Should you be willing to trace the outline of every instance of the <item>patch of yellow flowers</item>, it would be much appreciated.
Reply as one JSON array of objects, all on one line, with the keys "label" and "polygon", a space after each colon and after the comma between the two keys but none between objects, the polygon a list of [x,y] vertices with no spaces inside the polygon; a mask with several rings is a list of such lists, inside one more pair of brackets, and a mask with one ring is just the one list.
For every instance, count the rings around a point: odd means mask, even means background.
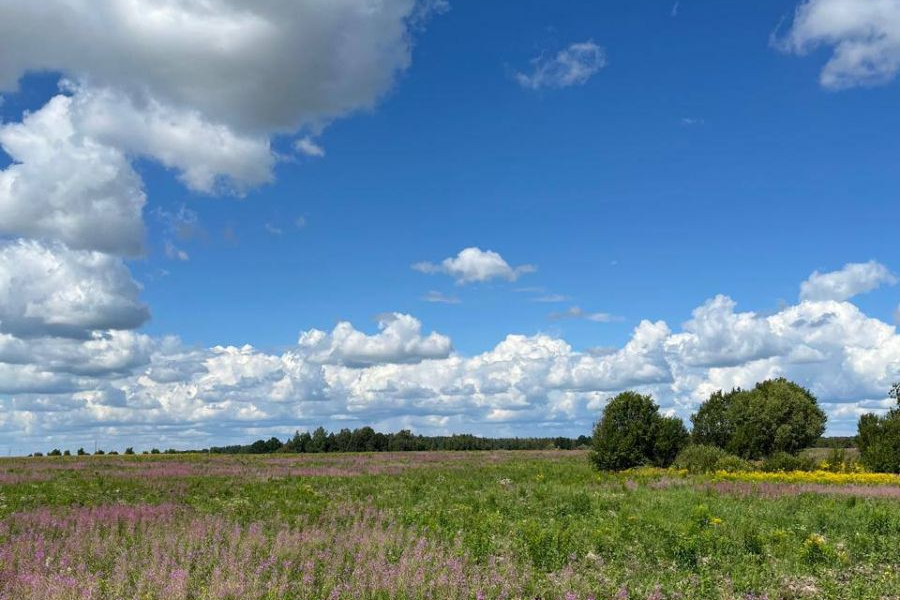
[{"label": "patch of yellow flowers", "polygon": [[[716,481],[730,481],[786,483],[797,483],[847,485],[893,485],[900,486],[900,475],[887,473],[853,472],[834,472],[825,470],[805,471],[774,472],[752,471],[740,471],[732,472],[721,470],[707,476]],[[689,473],[684,469],[666,469],[651,467],[640,467],[624,472],[628,476],[637,478],[682,477],[688,477]]]},{"label": "patch of yellow flowers", "polygon": [[764,472],[753,471],[749,472],[737,472],[717,471],[712,477],[717,480],[735,481],[788,483],[802,483],[848,485],[900,485],[900,475],[884,473],[874,473],[860,472],[838,473],[822,470],[814,471]]}]

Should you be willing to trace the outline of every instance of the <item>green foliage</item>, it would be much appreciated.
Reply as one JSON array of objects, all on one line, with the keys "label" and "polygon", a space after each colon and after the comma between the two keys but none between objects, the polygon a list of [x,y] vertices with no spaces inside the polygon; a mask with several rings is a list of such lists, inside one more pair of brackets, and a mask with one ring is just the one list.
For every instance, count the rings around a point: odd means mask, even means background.
[{"label": "green foliage", "polygon": [[694,474],[714,472],[717,468],[717,463],[728,455],[725,451],[718,447],[704,444],[691,444],[684,449],[677,457],[673,465],[679,469],[685,469]]},{"label": "green foliage", "polygon": [[694,444],[705,446],[714,446],[720,448],[726,448],[734,434],[735,424],[733,414],[733,400],[735,396],[742,393],[739,388],[725,394],[721,390],[713,393],[699,408],[696,414],[691,417],[692,425],[692,437]]},{"label": "green foliage", "polygon": [[[215,454],[244,454],[299,453],[438,451],[444,450],[461,451],[494,450],[533,450],[552,449],[575,450],[590,443],[590,438],[583,436],[576,438],[557,437],[553,438],[486,438],[468,434],[457,434],[446,436],[432,436],[414,435],[410,430],[402,430],[396,433],[376,432],[372,427],[366,426],[352,430],[345,428],[336,433],[330,433],[321,426],[312,433],[298,431],[283,444],[275,437],[268,440],[259,440],[248,445],[234,445],[210,448],[209,452]],[[667,452],[664,446],[659,452]]]},{"label": "green foliage", "polygon": [[627,391],[610,400],[594,430],[591,459],[599,470],[621,470],[643,465],[669,466],[680,451],[689,441],[689,435],[680,419],[660,416],[658,407],[650,396]]},{"label": "green foliage", "polygon": [[653,452],[653,464],[662,467],[670,466],[683,448],[690,442],[690,436],[681,419],[674,417],[659,417],[655,424],[655,438]]},{"label": "green foliage", "polygon": [[714,445],[745,459],[759,459],[777,452],[796,453],[812,444],[824,432],[826,417],[814,396],[807,390],[783,378],[760,382],[751,390],[736,389],[726,393],[720,391],[713,394],[692,417],[694,442],[698,444]]},{"label": "green foliage", "polygon": [[749,462],[732,455],[717,447],[708,445],[693,444],[686,447],[675,459],[674,466],[680,469],[684,469],[693,474],[710,473],[721,470],[732,472],[750,471],[755,469]]},{"label": "green foliage", "polygon": [[817,466],[812,459],[783,452],[776,452],[764,460],[761,467],[763,471],[770,472],[809,471],[815,470]]},{"label": "green foliage", "polygon": [[858,425],[858,442],[861,462],[870,470],[880,472],[900,473],[900,384],[895,384],[891,391],[891,397],[897,399],[898,406],[892,409],[885,416],[879,416],[871,413],[861,416]]},{"label": "green foliage", "polygon": [[718,460],[715,465],[715,471],[724,471],[732,473],[753,471],[756,470],[756,466],[752,463],[739,457],[729,454],[727,454]]}]

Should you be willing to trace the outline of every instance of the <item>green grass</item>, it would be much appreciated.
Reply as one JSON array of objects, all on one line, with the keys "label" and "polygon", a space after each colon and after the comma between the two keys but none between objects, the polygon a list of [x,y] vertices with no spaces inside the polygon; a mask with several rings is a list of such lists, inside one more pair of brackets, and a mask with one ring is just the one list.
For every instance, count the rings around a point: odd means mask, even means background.
[{"label": "green grass", "polygon": [[[266,459],[259,457],[221,458],[216,461],[242,461],[253,473],[143,478],[139,476],[143,464],[192,463],[200,472],[211,459],[204,457],[53,458],[61,467],[81,460],[87,468],[54,470],[48,479],[0,486],[0,517],[47,506],[60,507],[115,503],[177,503],[202,513],[225,515],[238,522],[277,527],[300,525],[345,505],[372,506],[389,512],[405,525],[450,543],[461,541],[462,551],[480,561],[501,555],[547,578],[568,566],[579,571],[585,583],[598,598],[611,597],[624,586],[636,597],[645,597],[658,588],[667,597],[702,598],[743,598],[749,593],[777,598],[896,598],[900,593],[900,500],[804,493],[775,497],[726,495],[706,488],[695,479],[629,481],[627,475],[601,475],[593,471],[583,453],[518,453],[450,455],[418,464],[414,458],[395,472],[384,473],[362,466],[354,476],[266,476]],[[28,474],[32,466],[26,461],[0,461],[0,472]],[[388,464],[388,455],[346,459],[373,465]],[[300,457],[304,465],[327,465],[338,457]],[[124,465],[136,473],[128,476],[110,465]]]}]

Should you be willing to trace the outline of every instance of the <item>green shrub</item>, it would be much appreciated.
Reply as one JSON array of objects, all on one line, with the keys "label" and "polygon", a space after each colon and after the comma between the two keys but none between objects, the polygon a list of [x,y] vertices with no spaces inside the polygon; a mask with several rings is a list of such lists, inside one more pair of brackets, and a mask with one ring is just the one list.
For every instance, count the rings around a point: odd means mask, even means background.
[{"label": "green shrub", "polygon": [[691,474],[702,473],[709,473],[715,471],[718,462],[728,456],[724,450],[714,446],[698,444],[692,444],[684,449],[677,457],[674,463],[675,468],[688,470]]},{"label": "green shrub", "polygon": [[622,470],[650,464],[662,467],[668,467],[689,440],[689,435],[680,419],[660,416],[658,407],[650,396],[627,391],[613,398],[606,406],[602,417],[595,427],[593,435],[591,460],[599,470]]},{"label": "green shrub", "polygon": [[891,396],[897,399],[898,405],[883,416],[868,413],[860,418],[858,426],[858,439],[860,454],[860,460],[870,471],[900,473],[900,384],[895,384],[891,392]]},{"label": "green shrub", "polygon": [[756,470],[755,466],[750,462],[733,455],[728,454],[717,461],[715,465],[715,471],[740,472],[744,472]]},{"label": "green shrub", "polygon": [[684,469],[693,474],[709,473],[721,470],[730,472],[749,471],[754,470],[753,465],[749,462],[727,453],[723,450],[714,446],[704,445],[690,445],[681,452],[676,459],[673,466],[680,469]]},{"label": "green shrub", "polygon": [[825,428],[826,416],[819,406],[816,399],[808,390],[783,378],[760,382],[751,390],[736,389],[726,393],[720,391],[713,394],[692,417],[693,429],[693,441],[698,444],[714,445],[745,459],[757,459],[779,452],[796,453],[807,447],[821,436]]},{"label": "green shrub", "polygon": [[671,465],[679,453],[689,444],[690,436],[681,419],[674,417],[659,417],[656,421],[652,463],[660,467],[667,467]]},{"label": "green shrub", "polygon": [[777,452],[763,461],[762,470],[768,472],[807,471],[812,471],[816,469],[816,464],[813,459],[806,457],[793,455],[786,452]]}]

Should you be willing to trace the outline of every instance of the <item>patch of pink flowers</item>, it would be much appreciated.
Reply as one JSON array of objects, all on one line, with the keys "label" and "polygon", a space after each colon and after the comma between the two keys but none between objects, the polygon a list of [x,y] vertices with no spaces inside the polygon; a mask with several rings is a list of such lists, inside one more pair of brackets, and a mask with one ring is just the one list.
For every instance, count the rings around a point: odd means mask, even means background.
[{"label": "patch of pink flowers", "polygon": [[294,528],[271,529],[258,525],[241,526],[218,516],[199,515],[174,506],[113,506],[60,511],[40,510],[9,516],[0,527],[0,600],[197,600],[422,598],[520,598],[530,584],[529,575],[498,559],[480,565],[466,559],[459,546],[439,544],[400,526],[384,514],[369,510],[361,512],[344,511],[318,522]]}]

